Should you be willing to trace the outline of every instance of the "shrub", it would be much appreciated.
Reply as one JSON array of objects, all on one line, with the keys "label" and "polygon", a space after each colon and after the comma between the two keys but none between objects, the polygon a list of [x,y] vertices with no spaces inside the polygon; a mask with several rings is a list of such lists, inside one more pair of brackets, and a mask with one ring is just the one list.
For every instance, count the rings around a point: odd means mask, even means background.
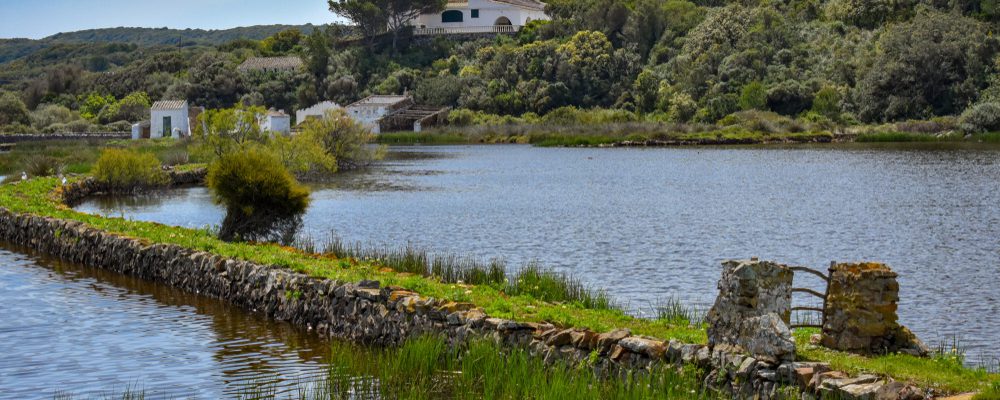
[{"label": "shrub", "polygon": [[813,95],[807,86],[795,81],[786,81],[768,90],[767,103],[770,109],[780,114],[794,116],[812,107]]},{"label": "shrub", "polygon": [[49,156],[40,155],[32,157],[25,162],[25,170],[29,176],[36,177],[46,177],[61,174],[65,166],[59,159]]},{"label": "shrub", "polygon": [[739,104],[740,108],[744,110],[749,110],[753,109],[758,110],[767,110],[767,92],[765,86],[757,80],[746,85],[742,89]]},{"label": "shrub", "polygon": [[227,241],[241,240],[262,241],[277,239],[285,243],[290,242],[301,221],[301,214],[307,208],[309,201],[309,190],[297,182],[291,174],[274,155],[259,148],[250,148],[245,151],[225,153],[210,165],[207,176],[207,184],[212,192],[216,202],[226,207],[227,213],[219,233],[220,238]]},{"label": "shrub", "polygon": [[0,126],[17,124],[24,125],[29,125],[31,121],[29,112],[24,102],[13,93],[6,92],[0,95]]},{"label": "shrub", "polygon": [[111,148],[103,151],[94,166],[93,175],[96,180],[107,185],[114,191],[128,191],[168,184],[168,177],[161,167],[160,163],[154,155],[139,153],[133,150],[115,149]]},{"label": "shrub", "polygon": [[1000,130],[1000,103],[987,102],[976,104],[970,107],[961,115],[959,127],[963,131],[967,133],[979,133]]},{"label": "shrub", "polygon": [[31,118],[33,126],[40,130],[44,130],[50,126],[56,124],[65,124],[74,121],[80,117],[66,106],[55,104],[45,104],[38,107],[35,111],[31,113]]},{"label": "shrub", "polygon": [[385,146],[374,146],[369,144],[376,138],[372,132],[350,117],[342,110],[331,110],[322,118],[309,119],[303,125],[301,135],[314,138],[320,142],[329,155],[335,158],[338,169],[352,169],[366,166],[384,156]]}]

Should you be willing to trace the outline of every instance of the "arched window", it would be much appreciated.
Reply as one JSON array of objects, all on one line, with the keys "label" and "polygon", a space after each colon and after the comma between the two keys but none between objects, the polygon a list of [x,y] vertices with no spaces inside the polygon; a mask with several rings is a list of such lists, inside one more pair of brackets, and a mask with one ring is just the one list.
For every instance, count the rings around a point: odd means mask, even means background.
[{"label": "arched window", "polygon": [[462,11],[458,10],[449,10],[442,13],[442,23],[459,23],[464,21],[464,17]]},{"label": "arched window", "polygon": [[496,20],[494,25],[499,26],[508,26],[512,25],[512,24],[511,20],[506,17],[502,16]]}]

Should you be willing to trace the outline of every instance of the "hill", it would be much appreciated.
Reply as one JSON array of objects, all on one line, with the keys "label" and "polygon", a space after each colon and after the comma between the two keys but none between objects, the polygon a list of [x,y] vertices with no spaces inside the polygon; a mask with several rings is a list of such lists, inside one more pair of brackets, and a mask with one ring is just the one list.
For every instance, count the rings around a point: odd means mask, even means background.
[{"label": "hill", "polygon": [[309,25],[264,25],[217,30],[189,29],[146,28],[123,27],[85,30],[73,32],[61,33],[38,40],[26,39],[0,39],[0,64],[28,57],[48,49],[67,45],[88,44],[127,44],[145,47],[158,46],[177,46],[188,47],[198,45],[215,46],[241,39],[261,40],[288,29],[297,29],[306,34],[311,33],[317,26]]}]

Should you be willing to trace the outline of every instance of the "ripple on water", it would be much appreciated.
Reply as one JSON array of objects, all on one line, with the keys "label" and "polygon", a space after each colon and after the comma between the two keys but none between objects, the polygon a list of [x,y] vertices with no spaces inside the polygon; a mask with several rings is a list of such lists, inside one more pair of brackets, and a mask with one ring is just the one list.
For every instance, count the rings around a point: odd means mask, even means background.
[{"label": "ripple on water", "polygon": [[0,397],[24,399],[50,399],[58,393],[84,397],[101,396],[131,388],[141,388],[149,398],[217,398],[231,396],[248,387],[269,381],[278,392],[297,390],[303,382],[313,382],[327,373],[328,344],[314,335],[288,325],[267,320],[222,302],[112,273],[23,255],[0,249],[0,346],[4,355],[0,360]]}]

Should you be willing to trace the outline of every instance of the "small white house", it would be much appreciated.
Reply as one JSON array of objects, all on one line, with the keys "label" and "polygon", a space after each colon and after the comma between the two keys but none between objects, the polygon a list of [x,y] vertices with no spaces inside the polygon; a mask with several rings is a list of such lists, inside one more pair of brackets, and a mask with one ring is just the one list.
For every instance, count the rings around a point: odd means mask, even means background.
[{"label": "small white house", "polygon": [[346,107],[347,113],[350,117],[375,133],[381,133],[381,120],[388,115],[398,110],[402,110],[412,106],[413,102],[412,98],[407,95],[374,95],[361,100]]},{"label": "small white house", "polygon": [[168,100],[166,101],[158,101],[153,104],[151,108],[150,133],[150,138],[158,138],[169,137],[180,138],[190,136],[191,130],[189,116],[189,109],[187,101],[181,100]]},{"label": "small white house", "polygon": [[310,107],[296,111],[296,124],[301,124],[310,118],[322,118],[326,115],[327,111],[340,109],[344,108],[332,101],[325,101]]},{"label": "small white house", "polygon": [[261,122],[261,130],[266,131],[285,134],[286,135],[291,133],[291,117],[282,110],[276,111],[272,109],[268,111],[265,115],[260,118]]},{"label": "small white house", "polygon": [[545,3],[535,0],[468,0],[466,1],[449,1],[445,10],[440,13],[430,14],[423,14],[409,22],[415,29],[416,35],[476,33],[513,33],[518,31],[525,25],[534,20],[549,20],[550,18],[545,12]]}]

